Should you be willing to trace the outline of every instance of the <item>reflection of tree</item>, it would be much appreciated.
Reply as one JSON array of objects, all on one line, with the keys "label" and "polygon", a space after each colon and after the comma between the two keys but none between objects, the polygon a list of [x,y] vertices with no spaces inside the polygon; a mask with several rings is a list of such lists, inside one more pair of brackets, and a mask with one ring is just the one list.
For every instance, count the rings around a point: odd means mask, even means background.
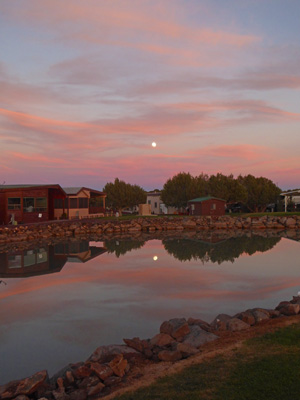
[{"label": "reflection of tree", "polygon": [[128,239],[113,239],[109,240],[104,240],[104,245],[109,253],[115,253],[116,257],[121,257],[119,256],[124,255],[128,252],[143,247],[145,243],[145,241],[134,240]]},{"label": "reflection of tree", "polygon": [[205,242],[201,240],[179,239],[164,239],[162,242],[167,252],[180,261],[201,260],[203,263],[209,261],[220,264],[223,262],[228,261],[233,262],[243,253],[251,255],[257,252],[264,252],[274,247],[281,239],[277,237],[267,238],[259,236],[251,236],[253,237],[242,236],[244,237],[232,238],[215,243]]}]

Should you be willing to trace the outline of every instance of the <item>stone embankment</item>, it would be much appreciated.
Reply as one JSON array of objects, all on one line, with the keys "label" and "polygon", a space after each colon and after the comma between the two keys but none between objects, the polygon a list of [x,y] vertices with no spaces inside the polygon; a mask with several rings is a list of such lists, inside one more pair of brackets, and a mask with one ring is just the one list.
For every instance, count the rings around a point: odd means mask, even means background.
[{"label": "stone embankment", "polygon": [[214,217],[159,217],[139,218],[126,221],[118,220],[103,220],[99,219],[95,220],[61,221],[48,223],[34,224],[26,226],[22,225],[11,227],[4,227],[0,228],[0,244],[15,242],[30,241],[40,239],[46,239],[64,237],[71,237],[85,235],[100,235],[133,234],[137,232],[148,232],[152,233],[162,231],[183,231],[192,230],[196,231],[215,230],[267,230],[271,229],[286,230],[300,229],[300,216],[294,216],[284,217],[268,216],[258,217],[232,217],[228,216]]},{"label": "stone embankment", "polygon": [[176,318],[162,323],[159,333],[150,339],[142,340],[140,338],[124,339],[125,345],[102,346],[96,349],[86,361],[68,365],[50,379],[46,370],[38,372],[32,376],[21,380],[10,382],[0,387],[0,399],[28,400],[32,399],[47,400],[91,400],[103,397],[128,384],[130,371],[132,379],[137,379],[141,376],[137,367],[141,363],[175,362],[192,356],[200,352],[203,345],[218,339],[222,331],[234,332],[248,330],[253,326],[265,323],[269,320],[280,317],[296,315],[300,314],[300,297],[296,296],[290,301],[283,301],[274,310],[258,308],[250,309],[232,316],[220,314],[210,324],[200,319],[188,318]]}]

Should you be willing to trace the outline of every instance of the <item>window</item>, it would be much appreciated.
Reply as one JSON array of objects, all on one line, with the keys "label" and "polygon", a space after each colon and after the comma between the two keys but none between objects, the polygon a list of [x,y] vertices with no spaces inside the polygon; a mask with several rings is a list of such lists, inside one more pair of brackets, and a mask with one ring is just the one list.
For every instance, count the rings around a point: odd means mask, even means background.
[{"label": "window", "polygon": [[88,208],[88,198],[79,198],[79,208]]},{"label": "window", "polygon": [[28,197],[23,199],[23,211],[26,212],[33,212],[34,210],[34,200],[36,199]]},{"label": "window", "polygon": [[70,203],[70,209],[74,209],[78,208],[77,201],[79,199],[75,198],[71,198],[69,199]]},{"label": "window", "polygon": [[54,199],[54,208],[57,209],[63,209],[63,201],[65,200],[61,199]]},{"label": "window", "polygon": [[8,210],[21,210],[21,198],[8,198]]},{"label": "window", "polygon": [[211,210],[216,210],[216,203],[212,203],[211,206]]},{"label": "window", "polygon": [[36,198],[36,211],[38,212],[47,211],[47,198]]},{"label": "window", "polygon": [[154,208],[157,208],[157,202],[154,203]]},{"label": "window", "polygon": [[151,200],[148,200],[148,204],[151,204]]},{"label": "window", "polygon": [[91,197],[89,203],[91,207],[103,207],[103,197]]}]

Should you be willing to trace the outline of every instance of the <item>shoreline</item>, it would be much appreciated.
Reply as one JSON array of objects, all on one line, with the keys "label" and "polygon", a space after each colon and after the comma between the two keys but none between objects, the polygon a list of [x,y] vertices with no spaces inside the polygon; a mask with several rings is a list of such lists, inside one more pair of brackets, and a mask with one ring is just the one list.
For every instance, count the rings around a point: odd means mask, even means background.
[{"label": "shoreline", "polygon": [[300,216],[295,215],[282,217],[276,216],[248,217],[232,217],[228,216],[214,217],[188,216],[170,217],[145,217],[129,220],[103,220],[99,219],[62,221],[53,221],[45,223],[0,227],[0,246],[11,243],[28,242],[39,240],[48,240],[54,238],[69,238],[87,235],[101,236],[106,235],[111,237],[116,235],[125,234],[134,235],[140,233],[178,232],[197,231],[195,232],[220,231],[267,231],[271,230],[286,231],[300,231]]},{"label": "shoreline", "polygon": [[24,400],[37,399],[73,400],[106,398],[110,399],[118,393],[130,390],[135,387],[151,383],[147,377],[149,371],[160,371],[160,373],[154,373],[154,379],[163,373],[170,372],[169,366],[186,365],[189,359],[196,360],[209,350],[210,352],[223,351],[223,345],[236,345],[236,338],[252,336],[261,329],[268,331],[268,327],[272,327],[287,323],[290,319],[299,321],[300,311],[300,296],[294,296],[291,301],[281,301],[275,309],[254,308],[240,312],[233,316],[219,314],[210,324],[198,318],[174,318],[161,324],[159,331],[155,336],[150,339],[131,338],[133,339],[123,339],[125,344],[121,345],[99,346],[86,361],[68,365],[49,378],[47,370],[40,371],[27,378],[9,382],[0,386],[0,399],[16,399]]}]

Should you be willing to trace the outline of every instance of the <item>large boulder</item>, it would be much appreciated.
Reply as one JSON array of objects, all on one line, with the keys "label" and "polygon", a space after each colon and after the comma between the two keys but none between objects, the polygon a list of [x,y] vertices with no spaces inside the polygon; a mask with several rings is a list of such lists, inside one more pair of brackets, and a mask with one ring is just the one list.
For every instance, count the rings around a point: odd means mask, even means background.
[{"label": "large boulder", "polygon": [[213,329],[212,328],[209,323],[201,319],[189,318],[187,322],[189,326],[196,325],[205,330],[209,332]]},{"label": "large boulder", "polygon": [[113,371],[111,367],[108,365],[96,363],[91,363],[90,365],[90,369],[102,380],[104,381],[105,380],[109,377],[113,375]]},{"label": "large boulder", "polygon": [[227,323],[227,330],[232,331],[239,331],[244,330],[250,328],[250,325],[246,323],[240,319],[236,318],[231,318]]},{"label": "large boulder", "polygon": [[131,347],[123,345],[108,345],[106,346],[101,346],[96,349],[88,359],[87,361],[98,362],[105,361],[109,356],[119,354],[137,353],[137,351]]},{"label": "large boulder", "polygon": [[31,376],[21,380],[12,381],[0,387],[0,399],[11,399],[16,397],[20,395],[30,395],[35,392],[41,387],[49,380],[47,370],[43,370]]},{"label": "large boulder", "polygon": [[187,323],[185,318],[175,318],[168,321],[163,322],[161,326],[160,327],[160,333],[164,333],[169,335],[173,337],[174,339],[178,341],[182,341],[185,335],[186,336],[190,331],[190,329],[188,323]]},{"label": "large boulder", "polygon": [[115,375],[122,378],[125,374],[125,371],[128,363],[126,359],[125,360],[122,354],[118,354],[120,355],[116,355],[113,360],[110,361],[109,365],[110,367],[113,371]]},{"label": "large boulder", "polygon": [[235,318],[237,318],[241,320],[249,325],[255,325],[255,318],[251,311],[244,311],[246,312],[242,312],[235,315]]},{"label": "large boulder", "polygon": [[162,347],[170,345],[175,342],[174,338],[169,335],[164,333],[161,333],[156,335],[151,339],[150,340],[150,344],[151,346],[155,346]]},{"label": "large boulder", "polygon": [[217,339],[219,337],[212,333],[206,331],[202,329],[199,326],[195,325],[190,327],[190,334],[186,335],[182,343],[197,348],[206,343]]},{"label": "large boulder", "polygon": [[295,315],[299,314],[300,310],[300,305],[298,304],[292,304],[290,303],[284,306],[279,309],[280,313],[287,316]]},{"label": "large boulder", "polygon": [[129,347],[137,351],[146,355],[146,357],[150,357],[149,358],[153,355],[152,354],[149,342],[146,340],[141,340],[140,338],[136,337],[132,339],[123,339],[123,340],[127,345]]},{"label": "large boulder", "polygon": [[269,315],[270,314],[258,309],[254,309],[252,312],[253,315],[255,319],[255,323],[258,323],[264,320],[266,320],[270,318]]},{"label": "large boulder", "polygon": [[226,314],[220,314],[212,321],[211,326],[214,330],[219,331],[225,331],[227,328],[227,323],[232,317]]}]

